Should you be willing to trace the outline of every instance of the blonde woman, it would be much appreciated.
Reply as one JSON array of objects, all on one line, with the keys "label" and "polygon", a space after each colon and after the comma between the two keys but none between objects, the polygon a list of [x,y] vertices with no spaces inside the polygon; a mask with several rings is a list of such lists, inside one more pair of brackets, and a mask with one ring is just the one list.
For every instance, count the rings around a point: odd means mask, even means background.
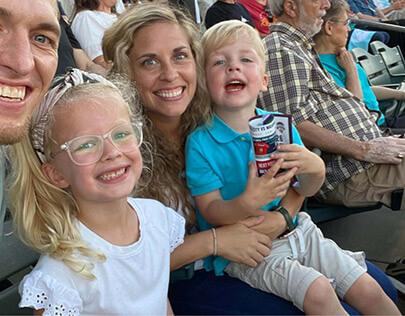
[{"label": "blonde woman", "polygon": [[147,118],[144,138],[150,143],[153,156],[153,164],[147,165],[150,173],[144,173],[139,182],[141,196],[156,199],[176,210],[186,218],[187,230],[190,234],[185,236],[184,243],[174,251],[171,257],[171,269],[176,269],[188,263],[192,264],[175,272],[182,280],[172,283],[169,288],[169,299],[176,314],[300,314],[299,310],[290,303],[273,295],[254,289],[240,281],[225,275],[217,278],[213,272],[202,269],[202,258],[215,254],[232,261],[246,264],[254,267],[269,254],[270,240],[267,235],[257,233],[251,228],[261,225],[266,228],[270,236],[279,236],[286,228],[285,220],[281,215],[269,212],[265,218],[248,218],[238,224],[217,228],[212,231],[197,232],[195,224],[195,210],[186,185],[184,171],[184,148],[186,137],[211,115],[210,100],[204,81],[200,40],[195,24],[182,12],[176,9],[151,3],[133,7],[120,16],[119,20],[106,32],[102,42],[105,61],[112,62],[112,70],[130,76],[138,89],[141,103]]}]

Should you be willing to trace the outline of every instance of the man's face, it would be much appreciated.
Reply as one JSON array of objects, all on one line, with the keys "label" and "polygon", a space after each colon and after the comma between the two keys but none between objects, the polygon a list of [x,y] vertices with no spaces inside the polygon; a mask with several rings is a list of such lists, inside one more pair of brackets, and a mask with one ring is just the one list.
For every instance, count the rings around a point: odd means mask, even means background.
[{"label": "man's face", "polygon": [[56,0],[0,0],[0,144],[11,144],[19,141],[25,134],[31,117],[49,86],[56,70],[57,64],[57,50],[60,33]]},{"label": "man's face", "polygon": [[327,9],[331,6],[328,0],[302,0],[298,2],[299,14],[299,18],[298,25],[300,29],[306,33],[311,37],[318,33],[321,29],[323,21],[322,18],[325,14]]}]

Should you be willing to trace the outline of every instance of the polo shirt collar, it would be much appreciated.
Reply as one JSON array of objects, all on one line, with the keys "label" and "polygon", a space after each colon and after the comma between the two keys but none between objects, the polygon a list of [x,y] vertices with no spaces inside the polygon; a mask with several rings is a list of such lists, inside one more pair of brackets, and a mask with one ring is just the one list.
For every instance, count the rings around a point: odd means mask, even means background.
[{"label": "polo shirt collar", "polygon": [[[221,119],[215,114],[214,115],[214,121],[212,125],[208,129],[209,132],[214,139],[219,143],[227,143],[231,142],[242,135],[244,135],[250,139],[250,137],[249,133],[241,134],[239,134],[232,129]],[[256,114],[259,115],[265,114],[266,112],[258,108],[256,108]]]},{"label": "polo shirt collar", "polygon": [[208,130],[212,137],[219,143],[227,143],[231,142],[235,139],[240,136],[240,135],[228,126],[227,126],[225,122],[220,119],[215,113],[214,115],[214,120],[213,124]]}]

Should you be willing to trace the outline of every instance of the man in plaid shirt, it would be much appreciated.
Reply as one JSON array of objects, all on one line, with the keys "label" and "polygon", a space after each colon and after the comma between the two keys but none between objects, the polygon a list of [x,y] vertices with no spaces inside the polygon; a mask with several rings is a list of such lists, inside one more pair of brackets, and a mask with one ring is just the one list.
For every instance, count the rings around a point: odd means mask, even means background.
[{"label": "man in plaid shirt", "polygon": [[[258,106],[271,111],[278,111],[292,115],[295,124],[306,146],[322,149],[322,157],[326,165],[326,181],[316,197],[320,200],[332,204],[342,204],[348,206],[369,206],[381,202],[390,207],[405,209],[405,193],[401,198],[401,192],[405,186],[405,140],[397,137],[382,137],[374,117],[369,113],[364,103],[350,92],[336,84],[332,78],[322,66],[314,49],[313,35],[320,31],[323,22],[322,17],[330,5],[328,0],[269,0],[272,13],[279,21],[270,26],[270,35],[265,38],[267,75],[269,76],[268,90],[259,95]],[[395,200],[390,198],[395,190]],[[401,204],[396,206],[392,202]]]}]

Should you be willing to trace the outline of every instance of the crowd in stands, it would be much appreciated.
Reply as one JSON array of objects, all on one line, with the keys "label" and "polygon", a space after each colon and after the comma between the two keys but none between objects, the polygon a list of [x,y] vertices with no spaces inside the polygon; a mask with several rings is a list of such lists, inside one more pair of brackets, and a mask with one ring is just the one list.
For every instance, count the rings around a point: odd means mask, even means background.
[{"label": "crowd in stands", "polygon": [[[9,30],[0,32],[0,223],[9,211],[18,237],[41,256],[35,268],[19,282],[20,308],[27,307],[42,315],[128,314],[252,314],[256,315],[325,314],[354,314],[399,315],[397,290],[381,269],[365,259],[365,253],[344,250],[325,236],[302,208],[308,196],[325,205],[358,208],[382,204],[393,209],[405,210],[405,138],[385,133],[386,119],[379,106],[380,99],[405,100],[405,92],[385,87],[371,86],[363,69],[356,63],[348,49],[351,39],[367,49],[370,41],[380,40],[405,52],[405,33],[369,27],[361,29],[351,23],[350,17],[405,27],[405,0],[357,0],[141,0],[0,0],[0,24]],[[249,120],[257,115],[270,120],[281,113],[290,115],[292,143],[279,145],[266,174],[259,176],[254,162]],[[404,273],[394,278],[396,288],[404,292]],[[310,150],[320,149],[320,156]]]}]

